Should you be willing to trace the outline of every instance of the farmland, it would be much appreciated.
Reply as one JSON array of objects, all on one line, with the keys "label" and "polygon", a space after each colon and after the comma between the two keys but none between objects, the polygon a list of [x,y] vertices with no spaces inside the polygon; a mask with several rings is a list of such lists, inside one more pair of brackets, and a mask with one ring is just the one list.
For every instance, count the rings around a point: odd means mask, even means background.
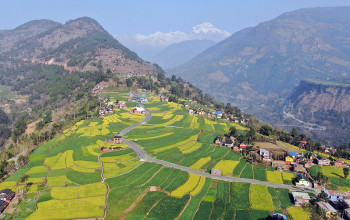
[{"label": "farmland", "polygon": [[[143,120],[144,114],[132,114],[127,110],[121,109],[101,119],[95,118],[78,122],[73,126],[65,130],[64,134],[59,135],[49,142],[42,145],[30,155],[30,162],[0,185],[2,188],[8,187],[17,191],[25,188],[26,183],[18,181],[25,173],[29,176],[27,183],[33,183],[25,194],[27,199],[21,202],[9,217],[35,219],[85,219],[92,218],[115,219],[231,219],[259,219],[267,217],[276,210],[293,213],[288,190],[267,187],[263,185],[253,185],[249,183],[234,183],[221,181],[150,162],[141,161],[136,153],[125,144],[114,144],[108,141],[125,128]],[[212,144],[216,135],[227,132],[231,125],[243,130],[244,126],[191,115],[181,106],[175,103],[164,103],[153,101],[147,104],[154,115],[149,122],[130,131],[125,137],[142,146],[147,153],[153,157],[205,172],[215,168],[222,170],[224,175],[242,177],[264,181],[272,179],[267,168],[250,164],[238,154],[233,152],[228,148],[216,146]],[[105,95],[127,101],[126,94],[109,92]],[[279,173],[281,181],[291,180],[293,176]],[[101,153],[101,147],[107,147],[111,152]]]}]

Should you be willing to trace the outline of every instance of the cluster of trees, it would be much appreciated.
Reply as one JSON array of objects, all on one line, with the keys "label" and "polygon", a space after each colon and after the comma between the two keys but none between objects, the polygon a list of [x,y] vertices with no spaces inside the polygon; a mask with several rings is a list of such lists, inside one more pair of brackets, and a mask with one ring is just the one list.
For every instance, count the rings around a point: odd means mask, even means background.
[{"label": "cluster of trees", "polygon": [[246,132],[242,132],[238,131],[235,127],[230,127],[229,132],[227,135],[230,136],[232,136],[236,138],[236,142],[241,143],[245,142],[249,144],[256,140],[256,133],[255,129],[251,126],[248,126],[248,131]]},{"label": "cluster of trees", "polygon": [[9,125],[10,121],[6,113],[0,108],[0,147],[2,147],[6,141],[11,135],[11,128],[10,130]]},{"label": "cluster of trees", "polygon": [[161,84],[169,85],[170,87],[170,91],[172,95],[178,98],[182,98],[191,99],[203,105],[213,105],[217,104],[212,97],[211,97],[207,94],[203,94],[202,90],[199,89],[191,84],[191,83],[187,82],[180,77],[177,78],[175,75],[172,75],[171,79],[167,78],[165,78],[165,76],[166,75],[159,77],[160,73],[159,75],[158,73],[158,80],[160,80]]},{"label": "cluster of trees", "polygon": [[14,142],[17,142],[18,137],[25,133],[27,126],[27,124],[25,120],[21,118],[15,123],[15,129],[14,129],[11,137]]},{"label": "cluster of trees", "polygon": [[52,121],[52,116],[50,111],[48,111],[44,116],[41,121],[39,121],[36,125],[36,130],[41,130],[44,126]]}]

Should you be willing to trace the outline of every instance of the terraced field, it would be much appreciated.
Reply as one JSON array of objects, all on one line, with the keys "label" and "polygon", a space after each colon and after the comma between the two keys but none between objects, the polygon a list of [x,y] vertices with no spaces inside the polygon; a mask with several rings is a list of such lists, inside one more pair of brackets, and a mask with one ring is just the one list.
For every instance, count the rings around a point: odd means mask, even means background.
[{"label": "terraced field", "polygon": [[[31,154],[30,163],[0,184],[0,188],[10,188],[17,191],[25,190],[25,198],[8,217],[16,219],[86,219],[90,218],[117,219],[262,219],[275,212],[295,213],[293,209],[287,209],[293,205],[287,190],[246,183],[235,183],[220,181],[153,163],[140,161],[137,154],[125,144],[118,145],[105,142],[123,129],[142,120],[145,115],[128,113],[128,110],[119,110],[105,118],[79,122],[51,141],[44,144]],[[151,101],[147,106],[154,114],[150,122],[134,129],[127,134],[127,138],[140,144],[151,155],[160,159],[207,172],[214,168],[221,169],[224,175],[245,177],[264,181],[269,180],[269,172],[263,167],[254,166],[248,163],[239,155],[224,147],[218,147],[212,144],[215,137],[220,133],[226,132],[231,124],[196,116],[190,116],[184,108],[177,104]],[[116,151],[101,153],[100,147],[114,148],[119,147]],[[292,179],[290,175],[280,174],[282,181]],[[19,181],[24,174],[30,176],[26,182]],[[127,97],[125,93],[117,96]]]}]

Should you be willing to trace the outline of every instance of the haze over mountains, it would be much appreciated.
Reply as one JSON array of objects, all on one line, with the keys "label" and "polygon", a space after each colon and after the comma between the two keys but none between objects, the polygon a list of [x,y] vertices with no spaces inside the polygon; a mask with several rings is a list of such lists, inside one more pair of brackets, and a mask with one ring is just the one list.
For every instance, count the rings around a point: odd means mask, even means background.
[{"label": "haze over mountains", "polygon": [[255,27],[243,29],[225,40],[208,49],[185,64],[168,71],[168,75],[175,74],[182,77],[222,101],[234,103],[246,111],[255,114],[265,120],[283,126],[282,110],[286,99],[302,79],[317,78],[323,79],[348,76],[350,68],[350,7],[334,7],[332,8],[319,8],[303,9],[283,14],[275,19],[260,24]]},{"label": "haze over mountains", "polygon": [[[172,31],[165,33],[158,31],[154,33],[149,35],[137,34],[133,36],[125,35],[117,35],[116,38],[122,43],[132,50],[138,53],[141,57],[145,59],[153,62],[158,61],[157,57],[161,56],[164,52],[163,50],[167,51],[169,46],[173,50],[178,50],[177,56],[181,50],[182,52],[183,45],[178,43],[194,40],[191,46],[191,50],[187,50],[183,51],[181,55],[189,57],[188,51],[192,54],[197,51],[202,52],[202,48],[207,49],[202,46],[208,44],[199,42],[198,40],[208,40],[218,42],[230,36],[231,34],[224,30],[219,29],[212,24],[208,22],[203,22],[203,23],[196,25],[192,27],[192,31],[188,33],[181,31]],[[178,59],[175,55],[174,57],[168,57],[170,58]],[[179,49],[175,49],[178,45]],[[175,61],[176,65],[179,61]],[[188,42],[187,45],[191,45]],[[198,53],[194,54],[198,56]],[[170,65],[174,67],[174,64]],[[190,57],[193,58],[194,56]]]},{"label": "haze over mountains", "polygon": [[216,44],[216,42],[211,40],[189,40],[187,41],[183,41],[179,43],[172,44],[166,47],[152,58],[151,59],[152,62],[156,63],[165,69],[178,66],[183,64],[189,61],[197,55],[199,54],[210,47]]}]

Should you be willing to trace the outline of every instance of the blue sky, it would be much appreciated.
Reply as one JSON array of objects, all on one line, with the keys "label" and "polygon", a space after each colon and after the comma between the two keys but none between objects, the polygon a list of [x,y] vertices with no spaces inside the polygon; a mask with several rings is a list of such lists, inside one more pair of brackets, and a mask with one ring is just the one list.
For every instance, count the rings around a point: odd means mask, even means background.
[{"label": "blue sky", "polygon": [[191,31],[192,26],[207,21],[219,28],[228,31],[232,33],[246,27],[253,26],[261,22],[272,19],[285,12],[301,8],[331,6],[350,6],[350,1],[338,0],[330,0],[326,1],[322,0],[254,0],[240,1],[232,0],[122,0],[107,1],[102,0],[12,0],[1,0],[0,5],[0,29],[11,29],[28,21],[36,19],[50,19],[63,23],[68,20],[77,18],[83,16],[88,16],[95,19],[108,31],[112,34],[124,34],[131,35],[139,33],[144,34],[149,34],[159,31],[163,32],[174,31],[182,31],[187,32]]}]

